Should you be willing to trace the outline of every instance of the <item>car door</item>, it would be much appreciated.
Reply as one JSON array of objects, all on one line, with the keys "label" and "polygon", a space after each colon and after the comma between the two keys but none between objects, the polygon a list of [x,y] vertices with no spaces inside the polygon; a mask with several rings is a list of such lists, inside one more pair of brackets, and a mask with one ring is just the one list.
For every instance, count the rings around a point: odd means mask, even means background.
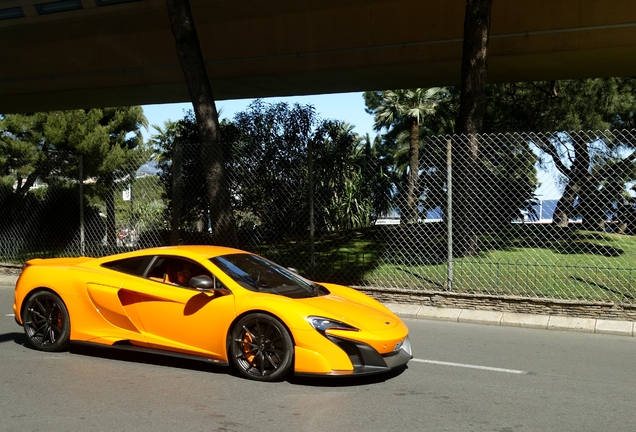
[{"label": "car door", "polygon": [[123,297],[127,303],[133,304],[142,325],[145,339],[152,347],[191,354],[205,355],[211,358],[226,360],[226,332],[235,315],[234,298],[229,292],[209,291],[201,291],[177,284],[175,275],[170,275],[172,267],[188,265],[194,268],[192,276],[202,275],[213,277],[209,270],[197,263],[179,257],[167,256],[158,256],[143,278],[140,278],[128,287],[122,286],[128,293]]}]

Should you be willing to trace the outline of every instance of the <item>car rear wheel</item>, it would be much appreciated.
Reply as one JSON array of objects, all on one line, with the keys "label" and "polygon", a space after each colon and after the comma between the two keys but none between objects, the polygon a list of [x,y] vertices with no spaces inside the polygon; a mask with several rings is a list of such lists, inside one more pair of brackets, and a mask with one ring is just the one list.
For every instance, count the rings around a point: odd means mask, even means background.
[{"label": "car rear wheel", "polygon": [[293,353],[294,347],[290,334],[284,325],[277,319],[269,315],[260,313],[255,313],[243,317],[236,325],[232,331],[230,345],[230,353],[233,362],[241,374],[248,378],[261,381],[273,381],[281,379],[289,373],[293,365]]},{"label": "car rear wheel", "polygon": [[70,335],[70,322],[67,309],[63,301],[56,295],[48,291],[38,291],[31,295],[26,302],[22,318],[24,331],[27,337],[27,341],[28,345],[36,349],[44,351],[62,351],[67,349],[69,345]]}]

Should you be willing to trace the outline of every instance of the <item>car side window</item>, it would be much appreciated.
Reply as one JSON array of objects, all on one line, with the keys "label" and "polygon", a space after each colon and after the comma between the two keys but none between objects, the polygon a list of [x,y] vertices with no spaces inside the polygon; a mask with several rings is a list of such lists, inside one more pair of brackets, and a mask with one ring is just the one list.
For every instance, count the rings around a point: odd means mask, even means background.
[{"label": "car side window", "polygon": [[145,256],[141,257],[138,257],[122,259],[108,262],[102,264],[102,267],[108,268],[114,270],[133,275],[141,276],[144,272],[150,263],[153,257],[151,256]]},{"label": "car side window", "polygon": [[188,287],[190,278],[203,275],[213,278],[210,272],[199,264],[189,260],[177,257],[158,257],[149,270],[147,277],[152,280],[176,286]]}]

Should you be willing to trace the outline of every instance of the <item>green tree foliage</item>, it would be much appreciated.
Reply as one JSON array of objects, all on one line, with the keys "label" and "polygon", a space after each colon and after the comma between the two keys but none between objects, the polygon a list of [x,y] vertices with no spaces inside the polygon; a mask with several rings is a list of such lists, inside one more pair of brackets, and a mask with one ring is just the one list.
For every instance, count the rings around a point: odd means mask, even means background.
[{"label": "green tree foliage", "polygon": [[[205,241],[205,236],[193,236],[190,232],[207,233],[210,228],[210,209],[205,172],[205,163],[200,156],[200,145],[197,123],[194,113],[189,111],[184,118],[176,122],[166,122],[163,128],[153,126],[156,132],[151,138],[159,153],[158,166],[160,170],[159,179],[164,192],[163,196],[166,201],[165,218],[171,221],[171,244],[177,244],[181,242],[200,242]],[[212,241],[211,237],[206,241]]]},{"label": "green tree foliage", "polygon": [[[606,214],[615,212],[614,203],[621,203],[627,199],[626,185],[636,179],[636,144],[630,137],[619,134],[606,135],[604,129],[636,128],[636,78],[611,78],[523,83],[498,84],[489,86],[485,130],[491,132],[541,132],[528,140],[540,153],[551,160],[562,176],[564,192],[555,212],[555,222],[561,225],[567,225],[569,219],[581,214],[585,228],[598,229],[606,218]],[[588,131],[567,136],[557,131]]]},{"label": "green tree foliage", "polygon": [[[5,260],[23,261],[34,256],[52,256],[78,253],[79,231],[79,196],[76,185],[69,182],[59,182],[54,184],[33,189],[22,197],[17,196],[12,190],[0,189],[0,255]],[[84,220],[87,232],[104,233],[104,226],[97,207],[87,206],[84,213]],[[92,239],[97,242],[102,239]]]},{"label": "green tree foliage", "polygon": [[151,125],[155,132],[151,136],[151,143],[157,151],[157,157],[160,164],[163,164],[163,173],[170,171],[169,184],[166,184],[167,179],[163,176],[161,181],[165,190],[170,191],[163,197],[169,199],[169,205],[166,209],[167,215],[170,221],[170,237],[169,244],[174,245],[179,244],[183,190],[183,145],[175,146],[175,139],[179,134],[182,126],[179,122],[165,121],[163,128],[157,125]]},{"label": "green tree foliage", "polygon": [[393,160],[392,154],[388,152],[381,137],[377,136],[372,140],[367,133],[359,142],[358,153],[358,163],[362,170],[363,181],[370,195],[372,212],[371,217],[373,222],[390,212],[393,204],[394,181],[392,172]]},{"label": "green tree foliage", "polygon": [[[266,237],[271,240],[277,240],[304,232],[308,223],[306,196],[306,145],[315,121],[314,108],[297,105],[290,108],[287,104],[269,105],[257,99],[245,112],[237,114],[233,122],[225,120],[219,124],[224,138],[224,158],[234,216],[242,243],[249,239]],[[159,166],[161,172],[160,179],[165,190],[170,220],[183,231],[190,232],[208,228],[210,218],[208,196],[205,179],[205,161],[201,161],[197,120],[193,113],[188,113],[185,118],[165,128],[162,132],[154,135],[153,140],[161,150]]]},{"label": "green tree foliage", "polygon": [[234,198],[234,208],[238,215],[239,227],[244,238],[255,232],[270,241],[304,235],[307,231],[309,224],[307,192],[307,153],[308,143],[317,120],[313,106],[290,105],[283,103],[269,104],[257,99],[243,112],[236,114],[233,120],[234,136],[230,154],[228,172],[232,181],[232,194]]},{"label": "green tree foliage", "polygon": [[[39,181],[50,188],[57,185],[77,184],[79,173],[79,159],[83,156],[84,178],[96,179],[94,186],[87,188],[87,192],[94,194],[106,202],[108,240],[115,244],[115,217],[113,193],[118,188],[123,189],[124,185],[118,186],[118,182],[135,171],[144,161],[149,151],[142,144],[140,128],[147,124],[141,107],[113,108],[5,115],[0,118],[0,174],[3,178],[3,183],[15,186],[3,197],[12,200],[11,208],[15,211],[9,223],[18,223],[20,216],[25,210],[24,205],[31,194],[30,189]],[[75,232],[77,228],[69,222],[68,231]],[[49,194],[44,194],[49,199],[55,199]],[[64,209],[64,204],[59,202],[60,207]]]},{"label": "green tree foliage", "polygon": [[79,156],[84,156],[84,169],[86,177],[96,177],[103,179],[111,176],[116,177],[129,172],[136,162],[127,152],[138,149],[142,141],[140,128],[148,125],[140,106],[134,107],[65,111],[27,114],[12,114],[3,116],[0,122],[0,141],[2,156],[0,168],[3,175],[13,175],[18,182],[15,193],[24,196],[37,179],[55,182],[55,178],[77,178]]},{"label": "green tree foliage", "polygon": [[[283,239],[296,239],[307,235],[309,227],[308,190],[308,148],[313,147],[315,196],[316,205],[315,222],[318,231],[336,231],[369,225],[380,213],[390,208],[392,184],[387,175],[388,169],[382,153],[378,151],[378,142],[362,139],[352,131],[351,126],[338,121],[318,119],[312,106],[290,105],[283,103],[269,104],[257,99],[244,111],[236,114],[233,121],[224,120],[220,125],[224,141],[225,170],[228,175],[233,210],[241,244],[257,241],[277,242]],[[162,185],[165,189],[171,219],[174,215],[177,195],[175,191],[183,190],[180,225],[181,230],[193,230],[198,220],[208,221],[205,183],[202,178],[203,167],[198,150],[198,130],[194,116],[190,114],[170,128],[161,129],[152,139],[161,150],[160,168]],[[175,151],[182,148],[181,169],[175,171]],[[181,172],[181,185],[177,189],[174,177],[176,172]]]},{"label": "green tree foliage", "polygon": [[232,173],[236,209],[244,223],[241,230],[245,231],[250,224],[270,240],[306,235],[309,226],[308,193],[308,149],[310,143],[313,155],[314,200],[316,204],[314,213],[315,229],[319,232],[330,232],[369,226],[382,213],[388,211],[391,205],[391,182],[387,163],[377,141],[372,142],[368,136],[364,139],[354,132],[352,126],[341,121],[317,119],[312,106],[273,104],[256,101],[246,111],[236,115],[233,122],[235,140],[232,146],[231,164],[227,171]]},{"label": "green tree foliage", "polygon": [[390,208],[390,196],[391,184],[375,152],[374,144],[368,136],[363,140],[348,123],[332,120],[325,120],[320,123],[313,136],[315,194],[318,205],[315,212],[316,228],[323,231],[334,231],[346,229],[352,229],[369,226],[379,215]]}]

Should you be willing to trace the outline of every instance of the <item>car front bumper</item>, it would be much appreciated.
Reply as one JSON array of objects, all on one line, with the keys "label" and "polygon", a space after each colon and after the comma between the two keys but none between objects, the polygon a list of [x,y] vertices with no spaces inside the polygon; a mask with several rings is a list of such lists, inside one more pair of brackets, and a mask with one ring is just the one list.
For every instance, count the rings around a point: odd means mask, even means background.
[{"label": "car front bumper", "polygon": [[412,359],[412,352],[409,338],[408,337],[402,342],[400,347],[391,353],[383,355],[370,346],[364,343],[331,335],[326,337],[345,352],[349,358],[353,366],[353,370],[337,370],[326,373],[296,373],[296,375],[312,376],[319,375],[326,376],[324,375],[333,376],[370,375],[384,373],[403,367]]}]

